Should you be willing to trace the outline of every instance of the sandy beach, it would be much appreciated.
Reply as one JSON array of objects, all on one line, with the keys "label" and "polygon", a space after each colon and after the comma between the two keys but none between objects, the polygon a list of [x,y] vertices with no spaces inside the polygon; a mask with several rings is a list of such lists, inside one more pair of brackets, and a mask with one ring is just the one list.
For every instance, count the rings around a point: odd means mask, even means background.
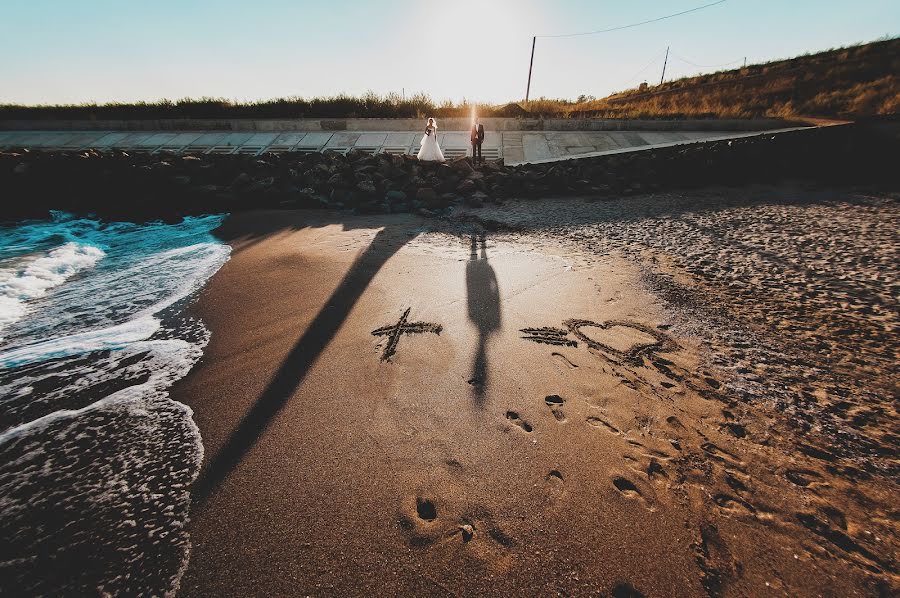
[{"label": "sandy beach", "polygon": [[231,258],[209,281],[192,310],[213,333],[199,365],[173,388],[172,398],[191,407],[205,447],[202,470],[193,487],[190,558],[179,595],[322,595],[887,596],[897,591],[897,391],[898,197],[783,187],[761,187],[650,195],[600,203],[574,199],[506,202],[441,220],[405,215],[354,215],[333,211],[259,211],[232,215],[215,234],[233,247]]}]

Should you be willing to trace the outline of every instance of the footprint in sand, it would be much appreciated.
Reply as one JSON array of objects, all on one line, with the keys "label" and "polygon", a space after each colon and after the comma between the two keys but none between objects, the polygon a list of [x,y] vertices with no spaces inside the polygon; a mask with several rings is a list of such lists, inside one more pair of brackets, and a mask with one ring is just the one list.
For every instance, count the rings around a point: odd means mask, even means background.
[{"label": "footprint in sand", "polygon": [[558,469],[553,469],[546,475],[546,483],[548,487],[550,495],[553,500],[558,500],[562,494],[564,489],[564,478],[562,473]]},{"label": "footprint in sand", "polygon": [[505,417],[510,421],[519,427],[526,432],[530,434],[533,430],[533,427],[526,421],[520,417],[518,413],[514,411],[507,411]]},{"label": "footprint in sand", "polygon": [[434,521],[437,517],[437,511],[434,503],[430,500],[417,497],[416,502],[416,508],[418,517],[422,520],[427,521]]},{"label": "footprint in sand", "polygon": [[599,417],[595,416],[587,417],[587,423],[592,426],[596,428],[604,429],[615,434],[620,434],[620,430],[613,425],[607,421]]},{"label": "footprint in sand", "polygon": [[711,442],[705,442],[700,447],[710,458],[728,464],[737,469],[742,470],[743,468],[743,462],[734,454],[722,448]]},{"label": "footprint in sand", "polygon": [[635,484],[626,478],[621,476],[613,479],[613,484],[618,491],[623,495],[630,498],[643,498],[642,494]]},{"label": "footprint in sand", "polygon": [[558,395],[550,395],[545,398],[545,403],[550,409],[553,415],[558,422],[562,423],[566,421],[566,418],[561,408],[565,400]]}]

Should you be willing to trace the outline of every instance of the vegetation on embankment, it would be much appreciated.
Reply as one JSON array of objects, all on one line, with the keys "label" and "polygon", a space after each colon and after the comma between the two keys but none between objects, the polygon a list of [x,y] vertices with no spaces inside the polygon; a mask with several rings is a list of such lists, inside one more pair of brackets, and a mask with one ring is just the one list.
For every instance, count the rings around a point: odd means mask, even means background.
[{"label": "vegetation on embankment", "polygon": [[0,120],[64,119],[107,120],[160,119],[390,118],[467,117],[476,111],[481,117],[646,118],[708,118],[811,117],[847,119],[900,113],[900,37],[736,69],[674,80],[655,86],[624,91],[598,100],[585,95],[577,100],[539,98],[529,102],[492,105],[445,102],[437,103],[424,93],[405,97],[398,94],[379,95],[373,92],[358,97],[345,95],[316,98],[291,97],[243,103],[216,98],[163,100],[156,102],[25,106],[0,104]]}]

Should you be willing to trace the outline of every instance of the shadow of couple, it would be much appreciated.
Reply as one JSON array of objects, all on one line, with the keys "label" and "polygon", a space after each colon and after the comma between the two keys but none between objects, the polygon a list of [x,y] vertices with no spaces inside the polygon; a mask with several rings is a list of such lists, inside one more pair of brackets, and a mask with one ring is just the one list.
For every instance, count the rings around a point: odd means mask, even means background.
[{"label": "shadow of couple", "polygon": [[[274,419],[293,396],[322,352],[327,347],[375,276],[392,256],[412,238],[397,227],[387,226],[376,234],[372,242],[355,260],[337,287],[289,352],[267,386],[237,424],[222,447],[206,464],[194,485],[194,495],[199,508],[256,444]],[[468,317],[478,330],[478,346],[473,362],[471,380],[476,406],[483,407],[488,374],[486,346],[490,335],[499,329],[501,321],[499,290],[495,273],[488,261],[485,234],[471,236],[471,251],[466,270]]]}]

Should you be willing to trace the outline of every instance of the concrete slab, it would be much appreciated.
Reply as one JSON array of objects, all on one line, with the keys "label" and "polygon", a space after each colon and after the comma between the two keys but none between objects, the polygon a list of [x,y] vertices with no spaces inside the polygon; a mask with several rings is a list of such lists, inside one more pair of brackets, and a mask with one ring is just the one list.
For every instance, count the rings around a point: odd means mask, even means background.
[{"label": "concrete slab", "polygon": [[220,143],[220,141],[224,140],[228,134],[226,133],[216,132],[218,133],[206,133],[202,134],[197,138],[191,142],[190,141],[189,147],[202,146],[211,147]]},{"label": "concrete slab", "polygon": [[462,132],[445,132],[441,144],[442,148],[447,149],[470,149],[471,143],[469,134]]},{"label": "concrete slab", "polygon": [[128,150],[137,147],[142,142],[154,134],[151,132],[139,132],[137,133],[128,133],[123,137],[113,143],[110,147],[114,149]]},{"label": "concrete slab", "polygon": [[335,148],[349,148],[355,145],[360,136],[360,133],[337,132],[333,134],[326,144],[326,149]]},{"label": "concrete slab", "polygon": [[30,132],[21,139],[21,143],[41,148],[52,147],[56,147],[64,142],[73,136],[71,132]]},{"label": "concrete slab", "polygon": [[297,145],[307,133],[301,133],[291,132],[289,133],[281,133],[272,141],[271,145],[286,146],[292,147]]},{"label": "concrete slab", "polygon": [[179,149],[185,147],[192,143],[204,134],[201,133],[178,133],[173,137],[164,142],[161,149],[172,149],[170,150]]},{"label": "concrete slab", "polygon": [[546,134],[540,133],[528,133],[523,135],[522,139],[523,143],[523,151],[525,161],[542,160],[548,159],[554,157],[554,153],[551,151],[549,142]]},{"label": "concrete slab", "polygon": [[[753,132],[749,133],[743,132],[736,134],[732,132],[728,132],[719,135],[694,139],[686,139],[650,145],[625,147],[612,150],[593,152],[576,157],[584,158],[619,154],[682,145],[701,143],[708,141],[720,141],[738,138],[765,135],[773,135],[813,128],[808,126],[781,129]],[[564,160],[573,158],[569,157],[555,157],[544,159],[526,159],[523,163],[546,163]]]},{"label": "concrete slab", "polygon": [[105,136],[102,132],[79,132],[67,141],[62,147],[66,149],[74,150],[79,149],[93,147],[101,138]]},{"label": "concrete slab", "polygon": [[253,133],[227,133],[216,145],[219,147],[238,147],[248,142],[254,135]]},{"label": "concrete slab", "polygon": [[253,146],[260,146],[264,147],[270,144],[278,137],[278,133],[270,132],[258,133],[252,135],[251,137],[244,141],[242,145]]},{"label": "concrete slab", "polygon": [[357,147],[381,147],[384,143],[387,137],[387,133],[362,133],[357,139],[355,145]]},{"label": "concrete slab", "polygon": [[387,133],[384,145],[387,146],[399,146],[410,147],[420,136],[416,133]]},{"label": "concrete slab", "polygon": [[157,134],[151,135],[137,143],[135,147],[139,149],[154,149],[162,145],[167,141],[173,138],[178,134],[174,133],[159,133]]},{"label": "concrete slab", "polygon": [[330,132],[310,132],[305,134],[301,141],[297,145],[297,147],[304,148],[319,148],[326,145],[334,134]]},{"label": "concrete slab", "polygon": [[127,132],[113,132],[105,135],[98,139],[94,143],[94,147],[99,150],[108,149],[129,135]]}]

